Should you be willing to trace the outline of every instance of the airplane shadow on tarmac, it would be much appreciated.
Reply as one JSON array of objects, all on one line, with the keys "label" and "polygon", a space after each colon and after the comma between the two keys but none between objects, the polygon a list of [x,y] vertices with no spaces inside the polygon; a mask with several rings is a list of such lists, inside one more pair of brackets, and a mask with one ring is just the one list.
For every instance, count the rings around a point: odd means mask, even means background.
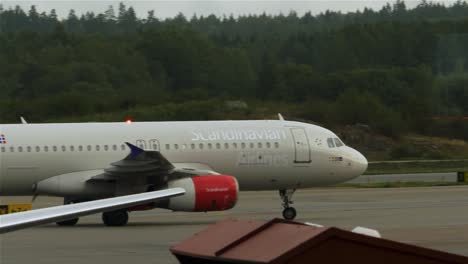
[{"label": "airplane shadow on tarmac", "polygon": [[[150,227],[173,226],[189,226],[208,225],[216,223],[217,221],[214,220],[210,221],[179,221],[173,222],[175,221],[167,222],[145,222],[129,223],[125,226],[117,227],[111,227],[114,228],[139,227]],[[35,228],[54,228],[58,229],[81,228],[110,228],[101,223],[87,223],[79,224],[72,226],[59,226],[55,224],[50,224],[42,226]]]}]

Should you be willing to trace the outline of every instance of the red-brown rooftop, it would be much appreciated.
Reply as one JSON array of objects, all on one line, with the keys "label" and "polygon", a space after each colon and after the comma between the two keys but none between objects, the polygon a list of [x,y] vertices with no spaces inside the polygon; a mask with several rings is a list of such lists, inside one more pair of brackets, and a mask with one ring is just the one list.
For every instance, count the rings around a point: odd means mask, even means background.
[{"label": "red-brown rooftop", "polygon": [[231,219],[214,224],[171,248],[172,253],[178,258],[181,263],[313,263],[341,263],[348,262],[371,263],[461,263],[468,264],[468,258],[462,256],[364,235],[332,227],[328,228],[312,226],[296,222],[274,219],[268,222],[260,221],[250,221]]}]

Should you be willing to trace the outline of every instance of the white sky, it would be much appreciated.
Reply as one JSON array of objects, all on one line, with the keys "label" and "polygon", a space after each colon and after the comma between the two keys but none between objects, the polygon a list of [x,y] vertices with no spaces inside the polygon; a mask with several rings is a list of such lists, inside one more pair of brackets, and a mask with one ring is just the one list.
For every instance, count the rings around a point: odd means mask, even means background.
[{"label": "white sky", "polygon": [[[301,15],[310,10],[314,15],[329,10],[346,12],[351,11],[362,10],[365,6],[378,11],[386,2],[393,2],[395,1],[367,0],[358,1],[354,0],[329,1],[323,0],[310,0],[302,1],[280,0],[271,1],[263,0],[239,0],[235,1],[221,0],[202,1],[198,0],[181,1],[179,0],[166,1],[154,0],[135,1],[130,0],[126,1],[102,0],[98,1],[92,0],[83,0],[79,1],[67,0],[38,0],[34,1],[24,0],[15,1],[9,0],[0,0],[0,4],[2,4],[5,9],[19,5],[27,12],[31,5],[35,5],[39,12],[46,11],[47,13],[52,9],[56,9],[57,13],[60,17],[66,17],[70,9],[74,9],[79,14],[91,11],[98,13],[102,13],[112,4],[117,15],[119,2],[123,2],[127,6],[133,6],[139,17],[146,17],[149,10],[154,10],[157,17],[162,18],[173,17],[180,12],[190,18],[193,14],[204,15],[214,14],[220,16],[233,14],[234,16],[252,14],[259,14],[265,12],[269,14],[277,14],[281,13],[286,14],[293,10]],[[420,1],[405,1],[406,5],[411,8],[417,5]],[[455,1],[436,1],[450,5]]]}]

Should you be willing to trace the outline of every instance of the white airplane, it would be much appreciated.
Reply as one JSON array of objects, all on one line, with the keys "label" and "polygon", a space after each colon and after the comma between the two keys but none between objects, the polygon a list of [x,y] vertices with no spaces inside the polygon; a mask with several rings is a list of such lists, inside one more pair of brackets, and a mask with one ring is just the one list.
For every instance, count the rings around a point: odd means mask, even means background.
[{"label": "white airplane", "polygon": [[[293,193],[297,189],[335,184],[349,180],[362,174],[367,168],[367,159],[357,151],[347,146],[332,132],[316,125],[283,120],[280,116],[280,120],[230,121],[85,123],[41,124],[9,124],[0,126],[0,194],[5,195],[46,195],[64,197],[64,204],[77,203],[105,198],[179,187],[185,189],[185,195],[140,206],[135,206],[103,213],[102,218],[105,225],[118,226],[127,224],[129,211],[164,208],[176,211],[213,211],[230,209],[236,204],[239,190],[278,190],[283,203],[283,218],[294,219],[297,211],[291,206]],[[59,225],[73,225],[77,223],[77,219],[58,222]]]}]

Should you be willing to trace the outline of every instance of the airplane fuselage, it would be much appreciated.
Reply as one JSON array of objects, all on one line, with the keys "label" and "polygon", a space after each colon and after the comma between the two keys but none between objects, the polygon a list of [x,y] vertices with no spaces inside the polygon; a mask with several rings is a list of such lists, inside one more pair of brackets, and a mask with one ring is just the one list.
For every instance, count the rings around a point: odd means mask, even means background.
[{"label": "airplane fuselage", "polygon": [[334,184],[354,178],[364,172],[367,167],[367,161],[360,153],[349,147],[340,145],[338,137],[332,132],[319,126],[298,122],[275,120],[261,120],[257,121],[210,121],[176,122],[90,123],[44,124],[12,124],[0,125],[0,195],[33,195],[33,184],[51,177],[67,173],[92,170],[101,170],[108,167],[110,163],[122,159],[130,152],[124,142],[129,142],[147,150],[157,150],[172,163],[182,168],[212,171],[236,177],[241,190],[271,190],[304,188]]}]

